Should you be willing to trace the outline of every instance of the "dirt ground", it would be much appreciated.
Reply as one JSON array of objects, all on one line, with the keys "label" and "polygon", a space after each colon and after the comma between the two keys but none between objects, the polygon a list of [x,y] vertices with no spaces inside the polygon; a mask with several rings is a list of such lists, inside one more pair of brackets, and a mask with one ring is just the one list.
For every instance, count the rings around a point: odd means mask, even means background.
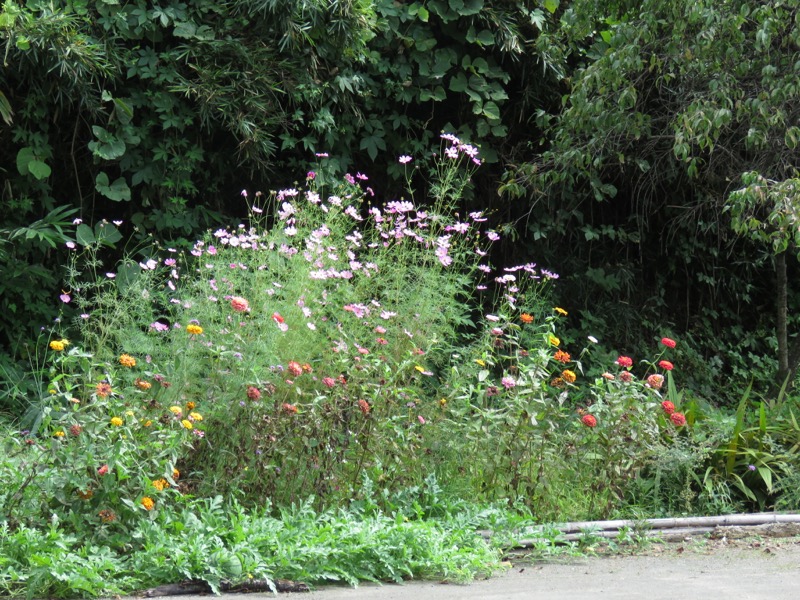
[{"label": "dirt ground", "polygon": [[455,600],[467,599],[496,600],[532,598],[539,600],[629,599],[664,600],[668,599],[793,600],[800,598],[800,538],[784,539],[702,539],[673,543],[654,544],[632,555],[600,553],[596,556],[547,562],[529,561],[523,556],[511,556],[511,567],[505,573],[464,586],[438,582],[409,582],[403,585],[363,585],[358,588],[326,587],[301,596],[310,600]]}]

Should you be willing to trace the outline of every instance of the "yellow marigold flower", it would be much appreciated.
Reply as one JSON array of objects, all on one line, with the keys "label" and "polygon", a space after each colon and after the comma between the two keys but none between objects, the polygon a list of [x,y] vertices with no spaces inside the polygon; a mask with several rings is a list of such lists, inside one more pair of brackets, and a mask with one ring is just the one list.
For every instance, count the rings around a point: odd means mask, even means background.
[{"label": "yellow marigold flower", "polygon": [[484,361],[480,359],[476,359],[475,362],[476,363],[480,366],[483,367],[487,366],[486,365],[485,361]]},{"label": "yellow marigold flower", "polygon": [[567,316],[568,314],[568,312],[562,308],[560,307],[554,307],[554,309],[559,315],[563,316]]},{"label": "yellow marigold flower", "polygon": [[49,345],[50,349],[54,351],[59,352],[63,351],[65,349],[66,345],[63,340],[52,340]]},{"label": "yellow marigold flower", "polygon": [[551,334],[548,336],[548,340],[550,344],[556,347],[560,346],[560,342],[559,338],[555,337],[555,336]]},{"label": "yellow marigold flower", "polygon": [[520,316],[520,320],[525,324],[529,324],[533,322],[535,318],[531,315],[527,313],[522,313]]},{"label": "yellow marigold flower", "polygon": [[566,370],[562,371],[561,375],[564,381],[568,383],[574,383],[576,379],[576,375],[573,371],[569,370]]},{"label": "yellow marigold flower", "polygon": [[181,407],[177,406],[171,406],[168,410],[177,416],[181,416],[183,411]]},{"label": "yellow marigold flower", "polygon": [[60,438],[65,436],[65,432],[61,430],[54,432],[53,436]]},{"label": "yellow marigold flower", "polygon": [[193,335],[198,335],[203,333],[203,328],[199,326],[194,324],[189,324],[186,328],[187,333]]},{"label": "yellow marigold flower", "polygon": [[195,402],[191,401],[190,401],[186,403],[186,408],[191,411],[192,410],[196,407],[196,406]]},{"label": "yellow marigold flower", "polygon": [[136,362],[135,358],[128,354],[122,354],[118,359],[120,364],[125,367],[131,368],[136,366]]},{"label": "yellow marigold flower", "polygon": [[146,427],[150,427],[152,425],[152,421],[150,420],[148,420],[144,422],[143,426]]},{"label": "yellow marigold flower", "polygon": [[177,468],[173,468],[172,472],[172,476],[174,480],[178,480],[180,476],[181,475],[179,470]]},{"label": "yellow marigold flower", "polygon": [[196,412],[191,412],[189,416],[195,421],[203,421],[203,418],[201,414]]},{"label": "yellow marigold flower", "polygon": [[170,487],[170,485],[165,478],[161,478],[153,481],[152,482],[153,487],[159,491],[163,491],[165,489]]},{"label": "yellow marigold flower", "polygon": [[118,427],[123,425],[123,420],[119,417],[115,417],[111,418],[110,423],[113,427],[114,426]]},{"label": "yellow marigold flower", "polygon": [[153,499],[149,497],[143,497],[140,502],[141,504],[146,510],[151,511],[155,507],[155,503]]},{"label": "yellow marigold flower", "polygon": [[413,368],[416,370],[421,373],[425,371],[425,368],[419,365],[417,365]]},{"label": "yellow marigold flower", "polygon": [[182,426],[188,430],[192,430],[194,426],[193,426],[192,422],[186,419],[185,419],[181,421]]}]

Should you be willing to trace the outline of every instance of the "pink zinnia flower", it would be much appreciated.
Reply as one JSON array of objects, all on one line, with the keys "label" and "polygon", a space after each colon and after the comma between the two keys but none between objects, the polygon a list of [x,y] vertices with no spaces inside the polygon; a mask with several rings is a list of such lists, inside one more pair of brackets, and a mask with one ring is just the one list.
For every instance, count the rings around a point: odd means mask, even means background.
[{"label": "pink zinnia flower", "polygon": [[660,367],[668,371],[669,371],[673,370],[674,366],[670,361],[665,360],[661,360],[658,364]]},{"label": "pink zinnia flower", "polygon": [[628,371],[622,371],[619,376],[622,381],[626,383],[630,382],[633,378],[633,375]]},{"label": "pink zinnia flower", "polygon": [[506,376],[501,379],[501,383],[507,390],[513,388],[517,385],[516,384],[515,380],[511,377],[510,376]]},{"label": "pink zinnia flower", "polygon": [[675,411],[675,407],[673,403],[670,401],[666,400],[661,403],[661,406],[664,412],[668,415],[672,415]]},{"label": "pink zinnia flower", "polygon": [[329,388],[333,388],[335,385],[335,381],[333,378],[326,376],[327,377],[323,377],[322,382],[325,386]]},{"label": "pink zinnia flower", "polygon": [[651,374],[647,379],[647,383],[651,388],[655,390],[659,390],[662,388],[664,381],[663,375],[657,374]]},{"label": "pink zinnia flower", "polygon": [[241,297],[235,296],[230,298],[230,304],[232,309],[237,312],[250,312],[249,302],[245,299]]},{"label": "pink zinnia flower", "polygon": [[669,348],[675,348],[676,346],[676,342],[669,338],[665,337],[661,339],[661,343],[665,346]]},{"label": "pink zinnia flower", "polygon": [[295,361],[289,361],[287,369],[290,374],[295,377],[302,375],[303,370],[301,365]]}]

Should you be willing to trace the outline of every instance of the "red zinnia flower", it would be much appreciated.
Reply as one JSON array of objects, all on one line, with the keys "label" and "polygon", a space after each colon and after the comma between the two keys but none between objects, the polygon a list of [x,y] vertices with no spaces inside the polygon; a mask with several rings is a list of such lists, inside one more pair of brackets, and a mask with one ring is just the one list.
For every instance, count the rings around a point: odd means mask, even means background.
[{"label": "red zinnia flower", "polygon": [[594,428],[597,424],[597,418],[590,414],[586,414],[581,418],[581,422],[586,426],[590,428]]},{"label": "red zinnia flower", "polygon": [[633,375],[628,371],[624,371],[619,374],[620,380],[621,380],[626,383],[630,382],[633,378]]},{"label": "red zinnia flower", "polygon": [[631,367],[633,364],[632,358],[625,356],[619,356],[616,362],[619,366],[624,367]]},{"label": "red zinnia flower", "polygon": [[677,426],[684,426],[686,423],[686,419],[683,414],[678,412],[673,412],[670,416],[671,421]]},{"label": "red zinnia flower", "polygon": [[668,371],[669,371],[673,370],[674,366],[670,361],[665,360],[661,360],[658,364],[660,367]]},{"label": "red zinnia flower", "polygon": [[670,401],[663,401],[661,404],[662,408],[667,415],[671,415],[675,412],[675,408],[674,404]]},{"label": "red zinnia flower", "polygon": [[669,348],[675,348],[676,344],[676,342],[669,338],[665,337],[661,339],[661,343],[665,346]]},{"label": "red zinnia flower", "polygon": [[272,316],[272,318],[275,322],[279,324],[283,324],[285,320],[284,319],[279,313],[275,312],[274,312]]}]

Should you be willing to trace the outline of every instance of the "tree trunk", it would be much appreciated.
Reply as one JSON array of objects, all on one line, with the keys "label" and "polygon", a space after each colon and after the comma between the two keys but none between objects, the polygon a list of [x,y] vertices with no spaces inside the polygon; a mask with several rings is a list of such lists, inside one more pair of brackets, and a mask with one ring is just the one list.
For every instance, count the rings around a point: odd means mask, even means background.
[{"label": "tree trunk", "polygon": [[787,324],[788,305],[787,296],[787,276],[786,253],[785,251],[776,255],[776,290],[777,294],[776,303],[777,314],[776,325],[776,332],[778,348],[778,370],[775,382],[779,390],[791,373],[789,359]]}]

